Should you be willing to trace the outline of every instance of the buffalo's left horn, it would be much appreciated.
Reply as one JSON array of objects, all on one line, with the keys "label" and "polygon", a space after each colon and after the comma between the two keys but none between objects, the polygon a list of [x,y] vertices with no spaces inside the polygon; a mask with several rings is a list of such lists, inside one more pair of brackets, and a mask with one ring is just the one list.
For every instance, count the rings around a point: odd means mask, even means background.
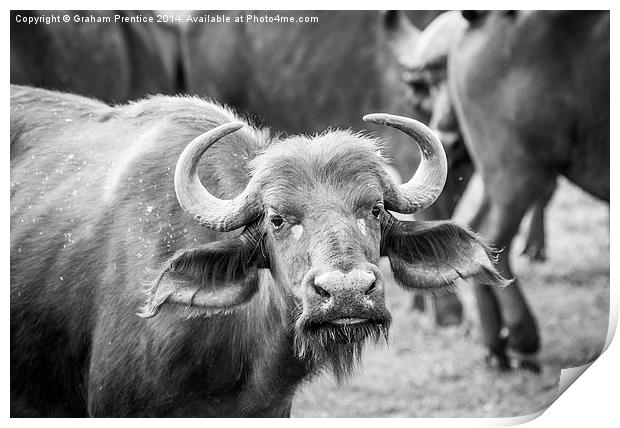
[{"label": "buffalo's left horn", "polygon": [[405,183],[386,190],[384,197],[387,209],[405,214],[410,214],[424,209],[431,205],[438,197],[442,191],[446,181],[447,173],[447,162],[445,152],[439,139],[430,128],[420,122],[413,119],[394,115],[376,113],[364,116],[363,120],[398,129],[413,138],[416,142],[421,152],[421,160],[417,170],[411,179]]},{"label": "buffalo's left horn", "polygon": [[227,200],[220,199],[209,193],[200,181],[198,174],[198,164],[206,150],[223,137],[242,128],[245,124],[241,122],[230,122],[216,127],[195,138],[182,152],[177,162],[174,179],[175,192],[181,207],[199,223],[211,229],[219,231],[229,231],[240,227],[252,221],[259,209],[254,199],[255,195],[248,186],[242,193],[233,199]]}]

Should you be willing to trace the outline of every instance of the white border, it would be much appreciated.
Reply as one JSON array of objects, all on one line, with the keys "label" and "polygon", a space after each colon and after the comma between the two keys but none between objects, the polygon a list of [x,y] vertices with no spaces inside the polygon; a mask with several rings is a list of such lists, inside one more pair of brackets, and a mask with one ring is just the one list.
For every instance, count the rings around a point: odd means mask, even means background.
[{"label": "white border", "polygon": [[[470,9],[516,8],[521,9],[585,9],[612,9],[611,38],[612,118],[616,117],[618,102],[618,86],[615,77],[618,72],[618,32],[614,25],[617,13],[614,7],[618,2],[591,0],[587,2],[566,1],[562,2],[535,1],[505,2],[501,4],[488,1],[457,2],[453,1],[391,1],[378,3],[369,1],[343,2],[320,0],[295,4],[283,1],[258,2],[234,0],[219,3],[190,1],[163,2],[127,1],[110,0],[105,2],[89,2],[65,1],[55,2],[52,8],[49,2],[37,1],[10,2],[8,6],[14,9],[158,9],[280,9],[284,10],[301,9],[375,9],[379,7],[393,9],[424,9],[430,6],[437,9],[456,9],[466,7]],[[530,422],[532,426],[587,424],[608,426],[617,422],[618,386],[615,382],[619,379],[620,349],[616,339],[596,362],[540,417]],[[413,423],[419,426],[504,426],[527,422],[531,417],[475,419],[417,419],[413,421],[402,419],[382,420],[381,424],[408,426]],[[313,419],[297,419],[286,421],[263,420],[243,421],[225,420],[205,421],[193,419],[178,422],[194,426],[206,424],[227,425],[241,423],[259,426],[278,426],[291,424],[314,427],[317,421]],[[616,222],[617,214],[614,202],[618,196],[618,172],[613,168],[611,172],[612,191],[610,213],[611,249],[610,260],[618,260],[615,245],[618,241]],[[619,301],[616,269],[612,262],[610,279],[611,289],[611,302],[610,326],[606,346],[609,344],[617,325]],[[6,417],[9,417],[9,350],[7,345],[3,356],[3,401]],[[66,425],[83,424],[83,420],[10,420],[11,424],[27,426],[34,424]],[[9,60],[3,68],[5,109],[3,124],[5,137],[9,135],[8,92],[9,72]],[[338,419],[318,422],[324,424],[353,425],[357,427],[378,423],[374,419]],[[618,165],[618,138],[617,123],[612,120],[611,139],[611,165]],[[10,170],[9,163],[9,145],[6,140],[3,149],[3,160],[5,167],[4,194],[9,195]],[[123,426],[138,424],[165,425],[176,422],[162,420],[127,420],[113,421]],[[2,259],[6,291],[9,283],[9,246],[5,244]],[[9,343],[9,301],[5,298],[4,309],[6,314],[3,331],[3,343]],[[3,30],[3,58],[9,58],[9,25],[4,25]],[[7,238],[9,235],[9,209],[7,201],[2,216]],[[97,425],[110,423],[103,420],[91,420],[86,423]]]}]

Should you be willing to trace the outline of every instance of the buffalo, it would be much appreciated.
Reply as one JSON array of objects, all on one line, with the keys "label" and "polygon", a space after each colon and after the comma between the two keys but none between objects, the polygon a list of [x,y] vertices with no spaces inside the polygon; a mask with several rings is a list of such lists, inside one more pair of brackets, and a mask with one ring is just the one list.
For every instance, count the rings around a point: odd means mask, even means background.
[{"label": "buffalo", "polygon": [[[609,11],[538,11],[528,12],[506,11],[466,11],[461,15],[451,14],[444,22],[453,29],[445,34],[452,34],[445,43],[446,78],[444,88],[454,113],[454,118],[475,168],[483,183],[483,200],[467,224],[503,251],[499,254],[499,270],[506,277],[513,278],[509,260],[511,242],[527,209],[538,206],[539,214],[553,192],[557,177],[562,175],[593,195],[609,202],[609,120],[610,112],[609,43]],[[534,356],[541,346],[537,323],[516,281],[502,290],[491,291],[480,286],[475,287],[485,343],[490,352],[490,361],[503,369],[517,365],[539,370]],[[439,120],[433,122],[440,128]]]},{"label": "buffalo", "polygon": [[[454,111],[447,85],[447,64],[448,52],[452,43],[460,37],[466,26],[466,22],[457,10],[443,13],[433,20],[423,32],[416,28],[410,29],[395,29],[394,33],[407,32],[414,42],[409,42],[413,48],[405,52],[400,59],[407,71],[403,75],[406,82],[410,85],[412,90],[411,101],[416,112],[438,134],[446,152],[449,167],[446,187],[436,202],[418,216],[424,219],[444,219],[452,216],[474,172],[473,164],[465,146]],[[526,241],[521,253],[534,261],[544,261],[546,257],[544,223],[544,212],[556,186],[550,186],[539,199],[533,203]]]},{"label": "buffalo", "polygon": [[[97,98],[110,103],[118,103],[152,94],[176,94],[184,89],[183,74],[180,55],[180,31],[178,27],[157,22],[152,11],[137,12],[129,11],[11,11],[10,36],[10,81],[14,84],[27,85],[70,92]],[[44,20],[53,17],[69,16],[70,22],[50,22],[46,24]],[[151,17],[155,22],[135,22],[140,17]],[[42,19],[37,24],[27,23]]]},{"label": "buffalo", "polygon": [[451,222],[398,221],[388,212],[413,213],[430,205],[441,192],[446,176],[446,158],[438,138],[426,127],[413,119],[383,114],[366,115],[365,121],[398,128],[420,147],[422,162],[412,178],[401,186],[394,183],[383,168],[382,143],[366,134],[337,130],[311,136],[276,137],[247,123],[223,106],[197,98],[157,96],[115,108],[89,98],[13,85],[11,97],[11,416],[289,416],[293,394],[301,382],[326,369],[342,380],[353,373],[366,341],[387,337],[391,316],[384,303],[385,279],[377,266],[381,258],[389,259],[395,279],[406,289],[443,290],[457,278],[474,277],[482,283],[504,286],[507,282],[493,268],[491,250],[473,233]]},{"label": "buffalo", "polygon": [[[403,46],[399,60],[407,71],[402,75],[411,88],[411,102],[420,119],[426,123],[438,134],[446,152],[448,163],[448,178],[443,192],[434,204],[417,216],[422,219],[430,220],[451,218],[475,171],[471,158],[464,144],[447,85],[447,60],[450,47],[462,34],[468,24],[458,11],[449,11],[437,16],[423,31],[402,21],[393,29],[393,33],[402,35],[394,38],[407,41],[407,46]],[[547,254],[545,246],[545,209],[555,190],[555,182],[550,184],[532,204],[526,239],[521,253],[536,263],[546,260]],[[414,307],[426,309],[427,304],[431,306],[430,312],[434,314],[439,325],[443,325],[458,322],[462,317],[462,307],[454,295],[448,293],[440,296],[426,296],[416,295]]]}]

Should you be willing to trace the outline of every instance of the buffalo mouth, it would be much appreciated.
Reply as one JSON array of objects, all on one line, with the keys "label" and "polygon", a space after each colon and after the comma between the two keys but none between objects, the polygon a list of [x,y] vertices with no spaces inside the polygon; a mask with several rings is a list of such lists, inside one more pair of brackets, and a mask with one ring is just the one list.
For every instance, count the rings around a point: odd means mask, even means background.
[{"label": "buffalo mouth", "polygon": [[335,319],[328,321],[333,324],[344,325],[350,325],[362,323],[367,322],[369,322],[369,320],[365,318],[356,318],[349,317],[345,318],[341,318]]},{"label": "buffalo mouth", "polygon": [[326,321],[308,328],[306,335],[322,343],[332,342],[339,345],[358,344],[363,344],[366,340],[371,339],[377,343],[382,336],[387,343],[389,323],[383,320],[360,318],[340,318],[332,320]]},{"label": "buffalo mouth", "polygon": [[314,370],[330,369],[339,381],[351,375],[359,364],[365,344],[369,340],[378,343],[382,337],[388,343],[388,335],[391,318],[387,310],[378,316],[345,316],[331,317],[324,319],[298,319],[295,330],[295,347],[298,358],[307,361]]}]

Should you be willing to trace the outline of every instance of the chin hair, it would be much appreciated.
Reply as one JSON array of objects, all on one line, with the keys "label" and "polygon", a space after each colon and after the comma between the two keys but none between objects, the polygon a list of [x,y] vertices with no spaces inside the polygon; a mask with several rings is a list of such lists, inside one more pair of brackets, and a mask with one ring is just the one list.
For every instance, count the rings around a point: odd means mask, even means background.
[{"label": "chin hair", "polygon": [[340,383],[352,376],[359,366],[365,343],[370,339],[377,344],[382,336],[387,344],[388,340],[389,319],[382,323],[367,322],[362,324],[348,325],[323,324],[319,325],[307,324],[298,319],[295,328],[295,335],[294,346],[296,354],[299,359],[308,361],[313,371],[318,372],[326,369],[331,371],[336,379]]}]

